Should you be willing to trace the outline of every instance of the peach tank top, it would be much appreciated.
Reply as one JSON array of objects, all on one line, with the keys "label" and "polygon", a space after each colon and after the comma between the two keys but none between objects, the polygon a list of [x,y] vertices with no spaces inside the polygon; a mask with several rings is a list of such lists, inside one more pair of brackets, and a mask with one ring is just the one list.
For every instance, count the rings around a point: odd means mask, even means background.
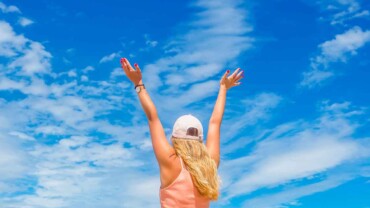
[{"label": "peach tank top", "polygon": [[197,189],[194,185],[190,173],[186,169],[183,164],[181,157],[180,156],[181,167],[182,167],[181,171],[179,175],[171,184],[166,187],[160,189],[160,198],[161,208],[209,208],[210,204],[210,200],[199,193]]}]

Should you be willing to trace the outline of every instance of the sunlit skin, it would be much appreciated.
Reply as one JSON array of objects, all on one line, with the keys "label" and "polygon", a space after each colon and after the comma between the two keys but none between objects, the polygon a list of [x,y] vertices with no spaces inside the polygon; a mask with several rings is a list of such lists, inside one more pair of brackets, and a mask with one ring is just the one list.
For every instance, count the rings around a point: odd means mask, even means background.
[{"label": "sunlit skin", "polygon": [[[178,157],[175,156],[175,151],[167,139],[161,122],[158,116],[156,108],[147,91],[141,86],[141,90],[138,94],[141,105],[147,117],[150,131],[153,148],[160,170],[160,175],[161,187],[164,187],[170,184],[179,174],[181,170],[181,165]],[[237,68],[230,76],[230,70],[228,70],[224,73],[219,82],[220,86],[218,96],[211,116],[209,122],[206,143],[207,151],[215,162],[218,168],[220,161],[220,128],[224,111],[227,91],[233,87],[238,86],[242,83],[240,81],[243,77],[243,70]],[[143,84],[142,77],[142,73],[139,65],[135,63],[133,68],[127,58],[120,58],[121,65],[127,77],[134,85]]]}]

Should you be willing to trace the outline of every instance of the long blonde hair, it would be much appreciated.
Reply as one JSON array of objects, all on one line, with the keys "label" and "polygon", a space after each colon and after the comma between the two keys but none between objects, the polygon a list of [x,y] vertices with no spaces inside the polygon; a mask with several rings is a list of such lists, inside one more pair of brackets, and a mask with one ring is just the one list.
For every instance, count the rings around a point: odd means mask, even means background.
[{"label": "long blonde hair", "polygon": [[202,141],[185,139],[177,138],[172,136],[172,140],[176,155],[182,158],[188,170],[192,177],[193,182],[195,186],[198,190],[201,195],[206,197],[212,200],[217,200],[219,195],[220,177],[218,176],[216,163],[210,156],[206,148],[206,147]]}]

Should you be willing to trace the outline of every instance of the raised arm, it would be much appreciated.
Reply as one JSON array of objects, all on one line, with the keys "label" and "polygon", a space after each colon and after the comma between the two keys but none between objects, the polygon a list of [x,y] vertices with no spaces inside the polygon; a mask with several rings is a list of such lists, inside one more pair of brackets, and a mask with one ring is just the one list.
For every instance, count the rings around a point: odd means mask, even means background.
[{"label": "raised arm", "polygon": [[[172,150],[171,146],[167,140],[165,134],[163,127],[157,113],[155,106],[150,97],[148,93],[143,86],[140,86],[141,90],[137,95],[138,95],[141,105],[145,113],[148,120],[151,137],[154,151],[155,154],[160,167],[164,166],[169,165],[169,160],[168,160]],[[135,86],[139,84],[143,84],[141,71],[138,65],[139,64],[135,64],[135,70],[126,58],[122,58],[121,63],[122,67],[128,78],[132,81]]]},{"label": "raised arm", "polygon": [[225,107],[227,91],[232,87],[240,85],[242,83],[238,81],[241,80],[243,71],[239,72],[240,68],[239,68],[234,71],[233,75],[228,76],[230,71],[228,69],[223,76],[220,81],[220,86],[218,96],[214,108],[213,112],[209,121],[206,145],[208,151],[211,157],[215,160],[217,167],[219,166],[220,158],[220,129]]}]

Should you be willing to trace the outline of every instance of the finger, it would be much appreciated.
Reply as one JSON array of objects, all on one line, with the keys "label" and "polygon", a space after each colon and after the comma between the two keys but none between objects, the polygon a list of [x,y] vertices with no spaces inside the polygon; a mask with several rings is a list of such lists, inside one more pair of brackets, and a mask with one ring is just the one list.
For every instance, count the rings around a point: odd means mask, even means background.
[{"label": "finger", "polygon": [[241,68],[237,68],[233,73],[231,76],[232,79],[235,79],[236,74],[237,74],[240,69]]},{"label": "finger", "polygon": [[133,68],[128,60],[129,59],[125,59],[125,64],[126,62],[127,67],[129,70],[130,71],[135,71],[134,68]]},{"label": "finger", "polygon": [[241,76],[235,80],[235,82],[239,82],[244,76],[243,75]]},{"label": "finger", "polygon": [[227,76],[230,72],[230,70],[227,70],[224,74],[222,78],[222,82],[223,81],[227,78]]},{"label": "finger", "polygon": [[120,60],[121,64],[121,66],[126,73],[129,71],[125,62],[125,58],[121,58]]},{"label": "finger", "polygon": [[236,86],[240,85],[242,82],[236,82],[235,85]]},{"label": "finger", "polygon": [[141,74],[141,70],[137,63],[134,64],[134,65],[137,71],[137,72]]},{"label": "finger", "polygon": [[244,73],[243,69],[242,71],[238,73],[235,79],[235,82],[237,82],[244,77],[243,71]]},{"label": "finger", "polygon": [[237,74],[235,78],[236,79],[238,79],[241,75],[242,77],[242,75],[244,71],[242,70],[238,73]]}]

